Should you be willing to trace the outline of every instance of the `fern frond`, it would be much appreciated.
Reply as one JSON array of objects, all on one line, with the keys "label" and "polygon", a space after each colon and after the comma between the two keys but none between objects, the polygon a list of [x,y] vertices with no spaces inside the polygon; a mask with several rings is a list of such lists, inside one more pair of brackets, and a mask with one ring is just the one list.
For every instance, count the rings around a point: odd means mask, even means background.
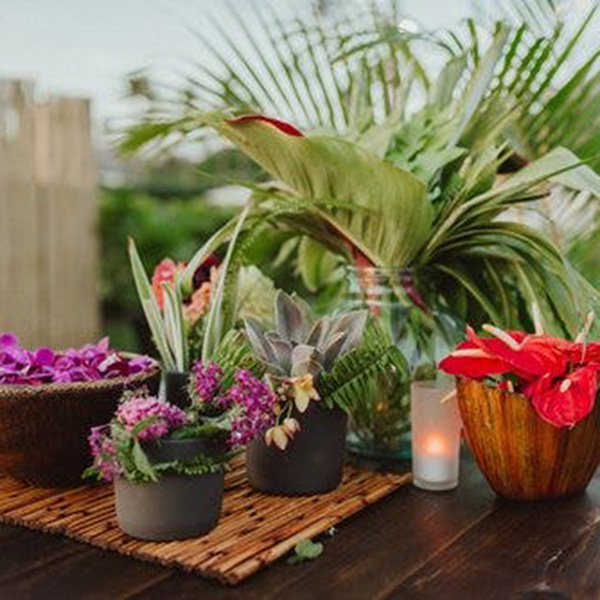
[{"label": "fern frond", "polygon": [[410,384],[410,376],[408,364],[401,351],[393,345],[389,337],[375,320],[371,320],[368,326],[361,344],[354,350],[341,358],[336,364],[331,372],[322,374],[319,379],[318,388],[326,404],[330,408],[337,406],[347,412],[351,412],[354,406],[361,402],[380,375],[394,376],[397,380],[399,386],[405,385],[407,389]]},{"label": "fern frond", "polygon": [[213,358],[214,362],[218,363],[222,368],[224,373],[222,385],[222,389],[226,389],[234,383],[234,378],[235,372],[239,369],[246,369],[252,371],[254,375],[260,378],[264,375],[265,370],[263,364],[254,355],[244,333],[240,330],[231,329],[224,337]]}]

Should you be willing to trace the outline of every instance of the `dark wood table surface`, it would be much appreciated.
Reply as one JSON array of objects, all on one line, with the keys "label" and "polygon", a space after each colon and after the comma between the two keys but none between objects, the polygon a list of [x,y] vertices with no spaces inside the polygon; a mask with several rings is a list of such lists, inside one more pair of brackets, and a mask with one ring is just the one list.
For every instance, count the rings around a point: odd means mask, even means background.
[{"label": "dark wood table surface", "polygon": [[324,554],[314,561],[290,566],[284,559],[235,587],[131,559],[59,537],[0,525],[0,600],[37,599],[117,599],[126,598],[215,600],[220,599],[335,600],[395,598],[525,599],[600,598],[600,479],[598,475],[585,495],[551,503],[512,504],[497,500],[470,459],[463,457],[461,483],[457,491],[441,493],[422,492],[408,485],[341,525],[334,536],[326,540]]}]

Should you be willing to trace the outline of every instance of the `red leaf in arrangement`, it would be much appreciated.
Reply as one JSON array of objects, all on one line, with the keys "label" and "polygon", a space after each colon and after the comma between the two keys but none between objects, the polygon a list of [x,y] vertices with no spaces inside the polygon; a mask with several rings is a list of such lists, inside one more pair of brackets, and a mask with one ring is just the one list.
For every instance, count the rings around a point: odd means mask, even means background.
[{"label": "red leaf in arrangement", "polygon": [[562,379],[553,379],[548,375],[540,378],[528,386],[523,393],[531,399],[533,406],[540,417],[549,423],[557,427],[573,426],[587,416],[593,408],[598,386],[597,371],[594,367],[587,366],[577,369]]},{"label": "red leaf in arrangement", "polygon": [[352,252],[355,263],[356,269],[364,269],[373,268],[376,266],[371,259],[370,259],[350,242],[349,240],[346,240],[351,247]]},{"label": "red leaf in arrangement", "polygon": [[272,125],[281,131],[289,135],[299,137],[304,137],[304,134],[294,126],[286,122],[261,115],[245,115],[225,120],[229,124],[241,124],[256,121],[260,121],[268,123]]}]

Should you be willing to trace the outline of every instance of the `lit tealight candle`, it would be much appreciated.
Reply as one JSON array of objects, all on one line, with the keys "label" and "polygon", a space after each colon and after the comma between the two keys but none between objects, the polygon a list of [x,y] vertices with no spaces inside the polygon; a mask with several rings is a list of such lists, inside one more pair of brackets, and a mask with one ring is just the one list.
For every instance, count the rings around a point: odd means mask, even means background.
[{"label": "lit tealight candle", "polygon": [[411,388],[412,459],[414,485],[423,489],[441,491],[455,488],[458,484],[460,437],[461,423],[456,398],[448,395],[454,390],[447,382],[427,381],[414,382]]}]

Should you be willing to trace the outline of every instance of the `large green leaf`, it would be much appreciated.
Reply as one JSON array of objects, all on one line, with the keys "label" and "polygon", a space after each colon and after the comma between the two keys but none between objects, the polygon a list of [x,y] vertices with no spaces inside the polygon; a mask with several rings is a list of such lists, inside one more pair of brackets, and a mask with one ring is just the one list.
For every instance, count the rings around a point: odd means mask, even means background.
[{"label": "large green leaf", "polygon": [[429,233],[432,219],[432,208],[427,200],[425,184],[413,175],[375,157],[353,144],[336,138],[321,136],[304,137],[288,135],[269,123],[258,120],[210,122],[222,134],[233,142],[274,177],[287,185],[301,197],[310,202],[316,213],[322,215],[336,231],[374,263],[382,266],[399,267],[410,261],[423,245]]},{"label": "large green leaf", "polygon": [[231,272],[232,261],[236,243],[242,231],[246,218],[253,207],[252,203],[248,203],[241,212],[238,218],[233,232],[231,236],[225,258],[219,269],[219,276],[214,290],[211,294],[210,310],[206,318],[207,322],[205,328],[202,349],[202,359],[205,364],[211,361],[223,338],[227,331],[225,331],[225,319],[224,302],[227,279],[232,278],[237,279],[238,274],[236,269],[235,273]]},{"label": "large green leaf", "polygon": [[138,295],[152,335],[153,340],[160,355],[164,368],[168,371],[175,371],[177,366],[176,359],[171,349],[166,329],[166,325],[156,300],[149,280],[133,239],[130,237],[128,248],[132,271]]},{"label": "large green leaf", "polygon": [[490,189],[463,202],[450,212],[444,220],[438,223],[434,234],[428,241],[423,259],[428,260],[444,245],[448,243],[451,235],[463,232],[466,224],[471,228],[483,222],[488,222],[516,202],[522,202],[528,198],[529,191],[539,185],[550,182],[558,183],[575,191],[587,191],[597,195],[600,191],[600,178],[569,151],[563,148],[558,148],[532,162],[512,176],[507,177]]}]

